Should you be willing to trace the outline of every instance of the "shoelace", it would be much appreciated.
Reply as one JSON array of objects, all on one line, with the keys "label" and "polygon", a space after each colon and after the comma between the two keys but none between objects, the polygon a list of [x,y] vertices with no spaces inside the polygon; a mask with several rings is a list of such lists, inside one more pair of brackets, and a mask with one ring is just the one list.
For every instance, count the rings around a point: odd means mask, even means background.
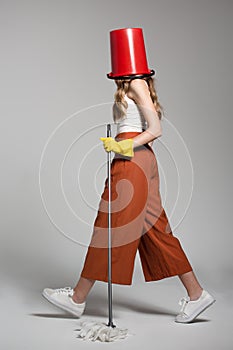
[{"label": "shoelace", "polygon": [[190,300],[190,298],[188,297],[182,297],[179,301],[179,305],[180,305],[182,306],[180,312],[180,313],[184,313],[185,308],[187,304]]},{"label": "shoelace", "polygon": [[59,288],[55,289],[55,292],[60,294],[62,293],[66,293],[64,294],[71,295],[72,297],[73,293],[73,288],[69,287],[65,287],[63,288]]}]

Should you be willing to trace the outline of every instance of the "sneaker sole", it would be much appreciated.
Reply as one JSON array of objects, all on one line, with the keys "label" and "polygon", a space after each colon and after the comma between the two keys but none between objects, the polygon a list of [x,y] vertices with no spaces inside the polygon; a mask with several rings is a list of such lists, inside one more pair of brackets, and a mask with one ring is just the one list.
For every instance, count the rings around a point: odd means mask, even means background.
[{"label": "sneaker sole", "polygon": [[180,323],[190,323],[203,312],[215,302],[216,302],[216,299],[213,299],[210,303],[206,305],[203,309],[190,318],[186,319],[182,321],[175,320],[175,322]]},{"label": "sneaker sole", "polygon": [[43,297],[51,303],[56,306],[60,308],[65,311],[66,311],[79,318],[80,318],[83,313],[83,312],[79,314],[76,313],[72,310],[67,307],[66,308],[63,304],[57,303],[59,302],[52,300],[54,299],[50,299],[50,298],[43,290],[42,295]]}]

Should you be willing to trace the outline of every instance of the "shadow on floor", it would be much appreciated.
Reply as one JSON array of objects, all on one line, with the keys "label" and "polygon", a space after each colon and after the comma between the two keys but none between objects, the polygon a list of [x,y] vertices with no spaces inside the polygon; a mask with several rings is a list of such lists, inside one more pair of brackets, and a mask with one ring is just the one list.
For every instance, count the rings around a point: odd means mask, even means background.
[{"label": "shadow on floor", "polygon": [[46,313],[32,313],[27,315],[32,316],[33,316],[49,318],[55,318],[70,319],[74,319],[78,318],[70,314],[65,314],[65,312],[64,310],[64,314],[60,314]]},{"label": "shadow on floor", "polygon": [[[165,315],[174,316],[177,314],[164,308],[161,308],[154,305],[151,306],[146,303],[143,303],[136,300],[124,300],[120,299],[116,300],[113,299],[113,308],[117,306],[117,307],[129,310],[131,310],[138,313],[153,314],[158,314]],[[108,306],[108,300],[104,298],[105,297],[99,295],[95,295],[89,300],[87,304],[86,313],[88,314],[94,310],[96,310],[96,306],[100,309],[107,308]]]}]

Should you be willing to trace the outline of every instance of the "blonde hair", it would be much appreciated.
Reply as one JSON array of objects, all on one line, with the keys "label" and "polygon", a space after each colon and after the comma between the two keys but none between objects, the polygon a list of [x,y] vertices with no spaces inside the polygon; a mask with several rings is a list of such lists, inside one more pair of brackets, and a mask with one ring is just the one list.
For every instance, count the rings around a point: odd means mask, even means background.
[{"label": "blonde hair", "polygon": [[[117,86],[117,90],[114,95],[113,114],[113,118],[115,122],[119,121],[120,120],[126,115],[126,111],[128,107],[128,104],[124,97],[127,93],[128,92],[131,79],[116,79],[115,82]],[[148,85],[150,93],[151,98],[154,105],[159,118],[161,120],[164,113],[163,107],[161,105],[158,100],[157,91],[156,93],[154,78],[150,77],[146,78],[144,78]]]}]

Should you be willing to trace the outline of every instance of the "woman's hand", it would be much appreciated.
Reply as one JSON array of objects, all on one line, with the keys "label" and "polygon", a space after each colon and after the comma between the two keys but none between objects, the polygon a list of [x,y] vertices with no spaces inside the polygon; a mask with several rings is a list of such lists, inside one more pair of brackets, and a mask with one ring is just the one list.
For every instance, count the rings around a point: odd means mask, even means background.
[{"label": "woman's hand", "polygon": [[114,139],[111,137],[100,137],[101,141],[103,141],[103,144],[106,151],[108,152],[112,151],[116,153],[121,154],[125,156],[132,157],[134,156],[133,145],[133,139],[126,139],[118,142]]}]

